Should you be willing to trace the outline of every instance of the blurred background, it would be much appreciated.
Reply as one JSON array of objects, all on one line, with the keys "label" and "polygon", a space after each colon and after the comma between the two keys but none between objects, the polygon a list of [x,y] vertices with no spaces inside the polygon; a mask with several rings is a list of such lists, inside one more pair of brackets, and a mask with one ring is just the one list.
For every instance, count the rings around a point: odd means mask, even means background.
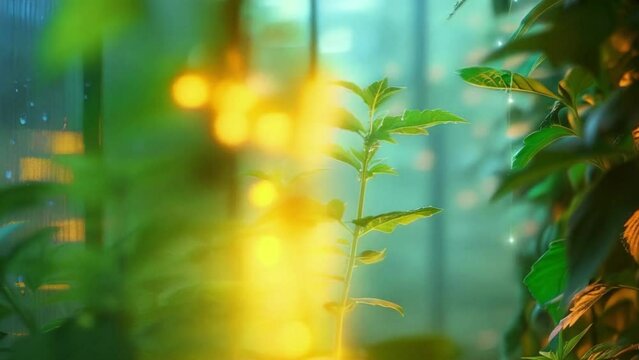
[{"label": "blurred background", "polygon": [[[511,143],[530,129],[510,120],[518,108],[529,106],[526,99],[469,87],[458,78],[457,69],[480,63],[485,55],[505,42],[534,1],[470,0],[450,18],[455,2],[419,0],[186,0],[178,2],[169,0],[1,0],[0,5],[0,182],[4,188],[25,183],[73,184],[66,194],[50,193],[16,212],[3,202],[2,224],[28,222],[28,229],[52,227],[54,243],[83,246],[91,243],[112,258],[99,272],[110,285],[103,287],[92,277],[82,280],[101,288],[97,293],[121,294],[115,301],[87,300],[89,295],[60,296],[75,286],[59,282],[59,260],[30,283],[19,266],[3,274],[19,296],[29,297],[26,307],[37,309],[34,322],[41,324],[70,317],[86,321],[86,309],[94,309],[92,317],[122,313],[134,348],[145,357],[175,358],[169,350],[153,349],[161,338],[154,329],[171,320],[157,314],[165,310],[146,297],[168,289],[168,284],[202,284],[201,280],[216,291],[214,303],[198,291],[196,305],[186,302],[190,316],[181,316],[164,335],[170,344],[185,325],[201,345],[214,338],[228,354],[249,353],[243,357],[224,355],[211,358],[319,358],[332,348],[332,319],[321,307],[334,291],[332,283],[304,277],[320,267],[339,269],[338,258],[305,254],[305,240],[339,234],[339,227],[321,225],[306,235],[307,228],[285,231],[296,240],[277,242],[255,217],[285,191],[267,186],[319,168],[294,190],[324,202],[341,197],[353,217],[358,185],[352,170],[320,154],[323,143],[355,144],[355,138],[315,126],[328,120],[324,111],[331,106],[345,106],[356,115],[365,116],[365,108],[348,92],[315,81],[344,79],[363,86],[386,76],[391,84],[408,88],[381,111],[396,114],[406,109],[442,108],[464,117],[470,124],[436,128],[425,138],[405,137],[380,152],[402,175],[375,178],[370,184],[366,212],[375,213],[431,205],[445,209],[441,215],[390,234],[373,234],[366,245],[389,249],[385,262],[356,272],[352,294],[392,299],[404,307],[406,317],[372,308],[360,308],[348,319],[347,342],[365,348],[392,346],[389,341],[410,341],[432,348],[431,359],[493,359],[503,354],[503,338],[524,303],[517,257],[527,252],[528,240],[539,232],[535,214],[506,200],[489,204],[500,172],[510,167]],[[6,342],[25,341],[24,317],[10,315],[0,324]],[[167,267],[177,270],[151,285],[143,275]],[[170,258],[203,238],[192,245],[205,258]],[[170,348],[187,358],[205,358],[199,353]],[[278,334],[297,344],[278,348]],[[207,332],[192,324],[205,316]],[[24,264],[29,268],[42,257],[31,258]],[[183,264],[197,265],[194,276]],[[224,314],[201,310],[210,305]],[[83,267],[93,255],[84,254]],[[275,215],[290,220],[294,214]]]}]

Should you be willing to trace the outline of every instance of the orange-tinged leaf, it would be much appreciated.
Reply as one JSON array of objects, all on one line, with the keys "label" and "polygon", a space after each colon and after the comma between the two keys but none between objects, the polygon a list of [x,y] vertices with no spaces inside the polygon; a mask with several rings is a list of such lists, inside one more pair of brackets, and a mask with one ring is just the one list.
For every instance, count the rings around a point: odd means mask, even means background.
[{"label": "orange-tinged leaf", "polygon": [[639,262],[639,210],[637,210],[627,221],[625,224],[623,236],[625,243],[627,251],[632,255],[636,262]]},{"label": "orange-tinged leaf", "polygon": [[549,337],[549,341],[555,337],[561,331],[572,326],[606,294],[616,288],[600,283],[595,283],[589,285],[575,295],[571,307],[567,316],[562,319],[558,325],[554,328]]}]

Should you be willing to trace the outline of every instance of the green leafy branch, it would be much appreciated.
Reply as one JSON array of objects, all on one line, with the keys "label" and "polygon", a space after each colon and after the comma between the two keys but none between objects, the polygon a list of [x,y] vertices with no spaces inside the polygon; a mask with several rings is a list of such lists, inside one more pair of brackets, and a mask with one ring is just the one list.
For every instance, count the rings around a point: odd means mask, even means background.
[{"label": "green leafy branch", "polygon": [[[362,139],[362,148],[345,148],[335,144],[330,154],[333,158],[351,167],[356,171],[359,181],[359,192],[355,219],[349,222],[355,227],[349,231],[352,235],[351,242],[340,240],[337,244],[347,246],[348,258],[344,277],[339,279],[344,283],[339,301],[326,304],[325,308],[337,315],[336,342],[336,359],[342,359],[344,350],[344,329],[346,313],[359,304],[388,308],[404,315],[404,311],[401,306],[391,301],[374,298],[351,298],[350,293],[354,269],[359,265],[369,265],[379,263],[386,258],[386,249],[358,251],[359,239],[373,231],[392,233],[398,225],[408,225],[417,220],[435,215],[442,210],[434,207],[424,207],[412,210],[396,211],[370,216],[364,216],[364,209],[368,181],[377,175],[383,174],[398,175],[397,171],[376,156],[382,142],[396,143],[395,135],[428,135],[428,128],[442,124],[455,123],[466,123],[464,119],[443,110],[408,110],[397,116],[389,116],[377,117],[377,110],[402,88],[389,86],[387,78],[375,82],[364,88],[348,81],[341,81],[336,84],[347,89],[359,97],[368,107],[368,119],[365,125],[351,113],[345,110],[341,110],[341,120],[337,127],[355,134]],[[348,227],[342,218],[344,211],[344,203],[337,200],[332,200],[333,218],[343,225]]]}]

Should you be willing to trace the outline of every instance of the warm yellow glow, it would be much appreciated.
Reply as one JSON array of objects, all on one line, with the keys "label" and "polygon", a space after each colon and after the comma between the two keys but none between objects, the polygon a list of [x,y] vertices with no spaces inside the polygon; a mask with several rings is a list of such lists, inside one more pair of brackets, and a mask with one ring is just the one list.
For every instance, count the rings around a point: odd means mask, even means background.
[{"label": "warm yellow glow", "polygon": [[330,86],[326,81],[319,79],[312,79],[303,86],[299,102],[298,123],[295,136],[295,155],[299,156],[303,162],[312,166],[312,164],[318,165],[326,159],[321,156],[329,145],[331,141],[331,124],[337,124],[334,99],[332,95],[334,92],[334,86]]},{"label": "warm yellow glow", "polygon": [[84,151],[83,137],[81,133],[77,132],[63,131],[55,131],[51,133],[51,153],[56,154],[76,154],[83,153]]},{"label": "warm yellow glow", "polygon": [[182,75],[175,80],[172,86],[172,95],[173,99],[178,106],[188,109],[193,109],[201,107],[207,104],[210,96],[210,88],[207,79],[200,75],[192,73],[188,73]]},{"label": "warm yellow glow", "polygon": [[221,143],[228,146],[237,146],[247,141],[249,134],[249,127],[248,120],[245,115],[235,112],[231,112],[227,113],[223,113],[218,116],[213,125],[213,136]]},{"label": "warm yellow glow", "polygon": [[64,183],[68,183],[72,181],[73,177],[71,172],[66,168],[58,164],[53,163],[50,159],[31,157],[25,157],[20,159],[20,181],[50,181]]},{"label": "warm yellow glow", "polygon": [[213,101],[213,107],[217,115],[213,120],[212,131],[213,137],[223,144],[232,147],[238,146],[246,142],[249,136],[249,124],[248,113],[257,101],[255,94],[244,84],[232,82],[222,82],[215,90],[215,95]]},{"label": "warm yellow glow", "polygon": [[61,283],[57,284],[44,284],[38,287],[38,290],[43,291],[64,291],[70,289],[70,288],[69,284]]},{"label": "warm yellow glow", "polygon": [[279,150],[285,148],[290,139],[292,124],[290,116],[284,113],[266,113],[257,120],[254,131],[255,142],[259,145],[267,149],[274,150]]},{"label": "warm yellow glow", "polygon": [[84,241],[85,233],[85,224],[84,219],[80,218],[72,218],[68,219],[55,221],[51,224],[57,228],[55,236],[55,240],[61,242],[79,242]]},{"label": "warm yellow glow", "polygon": [[280,239],[274,236],[263,236],[258,239],[255,248],[255,256],[257,261],[262,264],[268,266],[274,266],[280,263],[282,256],[282,244]]},{"label": "warm yellow glow", "polygon": [[312,341],[312,336],[309,327],[304,323],[300,321],[292,321],[294,322],[285,323],[276,331],[274,340],[276,347],[276,355],[286,358],[297,358],[306,354],[311,349]]},{"label": "warm yellow glow", "polygon": [[252,205],[256,207],[268,207],[274,203],[278,196],[278,191],[275,185],[270,181],[264,180],[260,180],[251,186],[248,193],[249,200]]}]

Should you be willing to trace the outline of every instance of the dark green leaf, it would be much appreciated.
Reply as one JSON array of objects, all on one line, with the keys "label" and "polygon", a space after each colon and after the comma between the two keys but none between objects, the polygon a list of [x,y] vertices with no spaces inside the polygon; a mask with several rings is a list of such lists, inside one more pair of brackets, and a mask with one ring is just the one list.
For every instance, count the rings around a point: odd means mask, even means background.
[{"label": "dark green leaf", "polygon": [[459,70],[460,75],[462,79],[472,85],[480,87],[499,90],[523,92],[545,96],[557,100],[562,100],[559,96],[555,94],[538,81],[507,70],[502,70],[486,67],[472,67]]},{"label": "dark green leaf", "polygon": [[559,8],[549,16],[549,25],[541,32],[518,37],[498,49],[486,58],[485,61],[491,61],[522,52],[543,52],[553,65],[570,64],[582,66],[593,74],[598,74],[601,56],[600,50],[602,45],[608,38],[615,28],[616,13],[618,6],[616,1],[572,1],[569,5]]},{"label": "dark green leaf", "polygon": [[384,249],[380,251],[370,250],[366,250],[360,253],[358,257],[357,258],[358,263],[368,265],[377,263],[383,261],[385,257],[386,251],[386,249]]},{"label": "dark green leaf", "polygon": [[533,297],[539,304],[547,310],[556,324],[560,321],[563,314],[559,305],[556,301],[559,296],[563,293],[566,284],[567,270],[565,241],[559,240],[551,243],[548,249],[532,266],[531,270],[523,281],[526,286]]},{"label": "dark green leaf", "polygon": [[561,354],[560,358],[563,359],[567,358],[571,353],[575,347],[582,339],[588,331],[592,326],[592,324],[591,324],[581,332],[579,334],[567,341],[561,349]]},{"label": "dark green leaf", "polygon": [[512,172],[505,177],[493,197],[498,198],[514,190],[529,186],[549,175],[557,171],[566,169],[575,164],[595,161],[600,159],[612,158],[621,155],[618,149],[605,147],[597,148],[590,148],[585,145],[582,140],[576,137],[565,137],[557,140],[538,153],[526,168]]},{"label": "dark green leaf", "polygon": [[589,115],[585,124],[584,136],[588,144],[597,144],[609,139],[613,139],[621,135],[629,135],[639,124],[639,108],[636,101],[639,97],[639,83],[635,83],[629,87],[615,90],[605,103],[597,108]]},{"label": "dark green leaf", "polygon": [[529,11],[527,15],[523,18],[517,30],[512,34],[511,41],[516,39],[526,34],[531,27],[547,12],[557,6],[561,4],[564,0],[542,0],[537,3],[533,9]]},{"label": "dark green leaf", "polygon": [[567,99],[572,106],[576,106],[580,96],[588,89],[595,84],[595,80],[591,74],[580,67],[574,67],[569,70],[564,79],[560,80],[560,87],[564,89],[567,93],[568,97]]},{"label": "dark green leaf", "polygon": [[429,217],[438,213],[442,210],[441,209],[430,207],[425,207],[407,211],[398,211],[386,213],[374,216],[365,217],[361,219],[352,222],[361,228],[360,234],[363,235],[373,230],[388,233],[392,232],[399,225],[407,225],[419,219]]},{"label": "dark green leaf", "polygon": [[560,138],[568,136],[574,136],[574,132],[571,130],[562,126],[557,125],[553,125],[532,133],[525,138],[523,147],[513,156],[512,166],[513,170],[520,170],[526,166],[537,153]]},{"label": "dark green leaf", "polygon": [[385,300],[374,298],[352,298],[352,301],[357,304],[363,304],[373,306],[378,306],[388,308],[396,311],[402,316],[404,316],[404,312],[403,308],[399,305],[395,303]]},{"label": "dark green leaf", "polygon": [[569,277],[566,294],[569,298],[577,291],[587,284],[596,271],[607,257],[613,247],[619,240],[624,228],[624,224],[639,207],[639,160],[634,160],[611,169],[597,182],[585,196],[582,202],[572,215],[569,222],[567,240]]}]

